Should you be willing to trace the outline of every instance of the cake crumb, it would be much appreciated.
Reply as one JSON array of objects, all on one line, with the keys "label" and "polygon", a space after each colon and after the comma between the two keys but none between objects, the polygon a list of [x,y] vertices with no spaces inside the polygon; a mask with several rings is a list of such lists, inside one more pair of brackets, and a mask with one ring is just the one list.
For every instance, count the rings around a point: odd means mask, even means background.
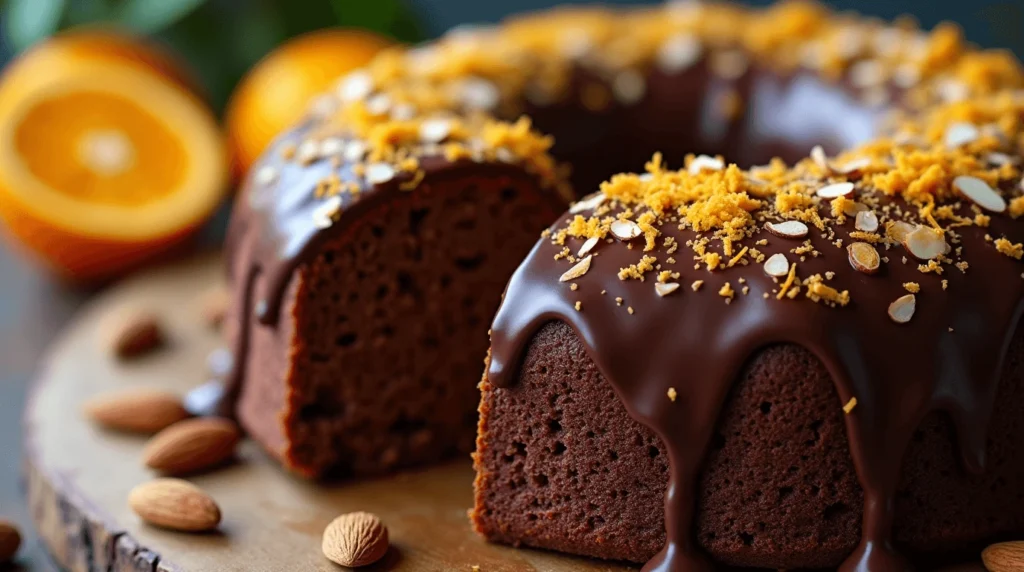
[{"label": "cake crumb", "polygon": [[667,392],[667,395],[671,401],[675,402],[677,397],[677,392],[675,388],[674,387],[670,387]]},{"label": "cake crumb", "polygon": [[574,306],[576,311],[581,311],[582,305],[581,301],[576,301]]},{"label": "cake crumb", "polygon": [[631,315],[635,314],[634,313],[634,309],[630,306],[627,307],[627,312]]},{"label": "cake crumb", "polygon": [[703,280],[695,280],[691,285],[692,290],[695,292],[699,290],[702,286],[704,282]]},{"label": "cake crumb", "polygon": [[848,415],[851,414],[854,409],[857,405],[858,401],[857,401],[856,397],[852,397],[843,407],[844,413]]},{"label": "cake crumb", "polygon": [[915,282],[908,282],[903,284],[904,289],[909,292],[915,294],[920,291],[920,285]]}]

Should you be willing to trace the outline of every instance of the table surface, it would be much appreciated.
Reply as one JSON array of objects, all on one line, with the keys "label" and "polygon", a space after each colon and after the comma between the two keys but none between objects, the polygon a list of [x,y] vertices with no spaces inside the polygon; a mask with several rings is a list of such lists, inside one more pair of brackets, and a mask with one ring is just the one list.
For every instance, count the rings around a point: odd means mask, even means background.
[{"label": "table surface", "polygon": [[22,409],[28,386],[48,345],[84,300],[88,299],[92,292],[71,287],[54,280],[43,271],[0,243],[0,518],[16,521],[25,539],[15,565],[0,568],[3,572],[56,570],[35,533],[24,498],[21,476]]}]

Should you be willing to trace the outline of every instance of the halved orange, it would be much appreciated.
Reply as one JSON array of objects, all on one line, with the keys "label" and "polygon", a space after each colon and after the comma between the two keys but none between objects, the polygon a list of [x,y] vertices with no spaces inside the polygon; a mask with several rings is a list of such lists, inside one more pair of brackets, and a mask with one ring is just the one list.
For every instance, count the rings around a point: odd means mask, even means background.
[{"label": "halved orange", "polygon": [[324,92],[342,75],[364,65],[382,49],[393,43],[388,39],[368,31],[352,29],[324,29],[296,37],[277,48],[257,63],[242,80],[231,97],[227,107],[225,121],[232,152],[232,161],[237,176],[244,173],[261,154],[278,133],[295,125],[302,117],[311,98]]},{"label": "halved orange", "polygon": [[[227,183],[227,151],[215,119],[207,107],[177,81],[130,62],[84,58],[72,64],[63,63],[47,78],[24,79],[23,74],[36,70],[30,51],[0,83],[0,215],[12,236],[61,274],[80,280],[102,279],[117,274],[178,242],[204,222],[220,202]],[[44,59],[39,69],[56,69]]]}]

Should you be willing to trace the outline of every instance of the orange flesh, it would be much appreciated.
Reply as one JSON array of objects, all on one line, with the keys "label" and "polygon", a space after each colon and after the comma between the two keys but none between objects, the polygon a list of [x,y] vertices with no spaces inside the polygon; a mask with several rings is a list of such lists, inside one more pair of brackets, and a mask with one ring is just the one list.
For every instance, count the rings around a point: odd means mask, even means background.
[{"label": "orange flesh", "polygon": [[120,205],[138,205],[163,197],[180,187],[188,171],[188,156],[181,142],[154,116],[131,100],[109,92],[82,91],[55,96],[42,101],[29,110],[16,128],[14,143],[19,155],[31,173],[47,186],[71,197],[93,203]]}]

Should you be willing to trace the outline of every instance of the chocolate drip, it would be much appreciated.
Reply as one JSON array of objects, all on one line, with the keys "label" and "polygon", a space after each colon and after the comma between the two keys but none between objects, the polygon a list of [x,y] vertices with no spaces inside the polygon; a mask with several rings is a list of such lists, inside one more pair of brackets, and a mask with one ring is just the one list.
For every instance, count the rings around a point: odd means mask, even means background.
[{"label": "chocolate drip", "polygon": [[[250,179],[236,203],[225,247],[229,279],[236,284],[234,290],[243,294],[234,299],[232,330],[228,332],[232,357],[231,367],[221,380],[211,382],[190,393],[186,400],[194,413],[215,413],[232,417],[245,379],[251,327],[276,327],[286,292],[299,266],[310,262],[320,251],[319,246],[330,237],[343,232],[365,213],[408,191],[401,190],[400,185],[412,177],[410,173],[401,173],[389,182],[370,185],[355,176],[350,164],[334,165],[330,159],[321,159],[305,165],[283,159],[279,150],[286,145],[296,145],[304,140],[312,126],[306,125],[276,143],[261,165],[275,169],[276,177],[272,183],[263,186]],[[522,166],[510,164],[476,163],[466,160],[451,161],[438,156],[420,158],[420,164],[426,182],[477,176],[504,177],[531,177]],[[331,227],[319,228],[314,222],[314,212],[324,201],[313,192],[319,182],[331,175],[336,175],[342,182],[360,182],[360,191],[341,193],[342,207]],[[554,212],[565,208],[564,201],[552,190],[547,195]]]},{"label": "chocolate drip", "polygon": [[[737,373],[751,355],[769,344],[789,342],[801,345],[819,357],[831,375],[842,403],[856,397],[857,405],[845,419],[851,453],[865,497],[861,544],[842,566],[842,571],[903,571],[910,567],[891,545],[894,498],[904,452],[921,420],[932,410],[947,411],[954,422],[965,469],[983,470],[987,432],[1003,358],[1021,313],[1024,290],[1019,263],[997,252],[984,238],[983,228],[963,228],[963,250],[971,265],[967,275],[953,268],[945,274],[949,290],[942,290],[939,276],[920,274],[915,261],[900,262],[902,247],[886,252],[891,261],[874,277],[857,272],[848,264],[845,253],[820,236],[811,239],[823,256],[798,263],[798,275],[835,271],[834,286],[851,290],[852,301],[846,308],[832,308],[804,299],[763,298],[777,286],[756,263],[715,273],[682,270],[684,288],[663,298],[656,294],[651,281],[619,280],[616,271],[637,261],[640,251],[617,242],[596,246],[592,265],[575,292],[557,279],[567,266],[552,257],[560,249],[544,241],[536,246],[510,282],[492,330],[492,351],[488,377],[498,388],[513,385],[523,352],[536,330],[548,321],[561,320],[572,327],[631,415],[658,434],[669,452],[671,473],[666,499],[667,545],[644,569],[687,572],[711,569],[695,544],[693,528],[697,479],[719,415]],[[917,312],[909,324],[897,325],[887,315],[888,304],[905,293],[902,283],[921,282]],[[726,280],[736,286],[742,276],[751,290],[728,303],[715,293]],[[1024,239],[1024,233],[1004,216],[993,218],[991,232]],[[773,237],[761,251],[768,255],[798,246],[799,241]],[[660,230],[682,243],[696,236],[667,223]],[[684,287],[696,278],[709,282],[697,293]],[[849,222],[836,233],[846,242],[853,223]],[[580,241],[570,240],[569,249],[578,249]]]}]

